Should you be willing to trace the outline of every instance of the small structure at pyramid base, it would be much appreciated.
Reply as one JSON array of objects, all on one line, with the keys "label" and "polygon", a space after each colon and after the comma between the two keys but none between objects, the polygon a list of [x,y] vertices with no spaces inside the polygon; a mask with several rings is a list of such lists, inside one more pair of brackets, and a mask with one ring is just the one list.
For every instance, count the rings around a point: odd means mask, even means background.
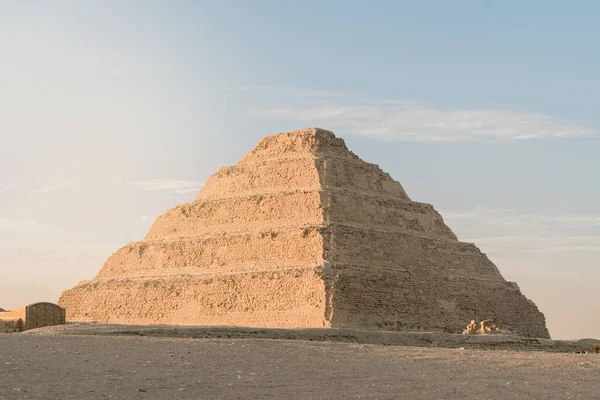
[{"label": "small structure at pyramid base", "polygon": [[479,328],[475,320],[471,320],[471,321],[463,332],[463,335],[477,335],[500,334],[507,334],[511,333],[500,329],[494,324],[491,321],[487,320],[480,321]]},{"label": "small structure at pyramid base", "polygon": [[461,333],[469,320],[491,320],[518,335],[549,338],[543,314],[520,291],[516,283],[505,281],[496,267],[474,244],[460,242],[431,205],[412,201],[400,184],[374,164],[366,163],[347,149],[344,141],[322,129],[305,129],[266,137],[235,166],[222,168],[210,178],[194,201],[176,206],[157,219],[144,239],[123,247],[109,258],[96,277],[64,292],[58,303],[67,308],[68,320],[131,324],[217,325],[286,328],[336,327],[375,330],[435,331]]},{"label": "small structure at pyramid base", "polygon": [[66,324],[66,312],[64,308],[52,303],[41,302],[31,304],[25,307],[21,307],[8,311],[0,311],[0,333],[10,333],[19,332],[31,329],[49,326]]}]

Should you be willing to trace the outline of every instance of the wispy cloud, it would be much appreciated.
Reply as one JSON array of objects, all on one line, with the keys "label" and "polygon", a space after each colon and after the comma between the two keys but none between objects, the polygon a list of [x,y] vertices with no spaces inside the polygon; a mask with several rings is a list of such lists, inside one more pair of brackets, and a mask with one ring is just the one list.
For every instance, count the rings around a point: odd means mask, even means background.
[{"label": "wispy cloud", "polygon": [[62,180],[58,181],[54,181],[46,185],[36,189],[32,191],[39,194],[44,193],[64,190],[76,185],[76,183],[72,181],[67,181]]},{"label": "wispy cloud", "polygon": [[467,211],[440,211],[446,222],[459,236],[463,241],[472,242],[490,252],[497,254],[520,253],[534,253],[553,254],[569,252],[587,252],[600,253],[600,214],[578,214],[556,215],[527,214],[505,209],[493,209],[478,208]]},{"label": "wispy cloud", "polygon": [[600,253],[600,235],[590,236],[577,236],[565,235],[556,233],[543,235],[530,234],[526,234],[510,236],[486,237],[466,238],[465,241],[474,243],[485,248],[494,253],[539,253],[547,255],[569,252],[587,252]]},{"label": "wispy cloud", "polygon": [[135,189],[143,191],[166,191],[181,195],[185,195],[199,192],[205,182],[199,182],[182,180],[168,179],[151,179],[149,180],[143,180],[132,182],[131,184]]},{"label": "wispy cloud", "polygon": [[298,88],[288,87],[266,86],[240,86],[229,88],[228,91],[239,92],[254,92],[258,91],[267,92],[273,92],[284,93],[290,95],[295,95],[303,97],[349,97],[353,96],[349,92],[322,90],[307,90]]},{"label": "wispy cloud", "polygon": [[[250,115],[274,117],[296,121],[308,126],[318,126],[345,134],[364,136],[385,140],[450,142],[467,141],[478,141],[493,142],[590,136],[597,134],[596,130],[558,119],[544,114],[506,110],[465,110],[437,108],[420,102],[379,100],[352,96],[342,92],[333,92],[336,96],[311,102],[304,101],[290,107],[266,106],[249,110]],[[279,88],[283,91],[302,93],[301,89]],[[243,90],[265,90],[249,86]]]},{"label": "wispy cloud", "polygon": [[35,219],[20,215],[17,215],[13,217],[6,217],[0,216],[0,237],[6,236],[11,237],[19,236],[34,237],[52,235],[60,233],[59,230],[44,224]]},{"label": "wispy cloud", "polygon": [[465,211],[453,211],[449,210],[443,212],[444,218],[455,220],[463,220],[467,219],[476,220],[482,222],[512,226],[532,226],[559,225],[563,227],[600,227],[600,214],[571,214],[555,215],[529,214],[509,209],[491,209],[480,207],[474,209]]}]

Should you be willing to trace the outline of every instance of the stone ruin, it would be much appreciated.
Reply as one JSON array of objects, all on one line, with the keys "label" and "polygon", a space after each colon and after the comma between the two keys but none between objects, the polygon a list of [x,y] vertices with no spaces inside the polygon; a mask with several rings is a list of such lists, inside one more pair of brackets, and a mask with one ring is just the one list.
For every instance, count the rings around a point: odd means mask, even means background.
[{"label": "stone ruin", "polygon": [[0,308],[0,333],[11,333],[48,326],[58,325],[66,323],[66,310],[57,305],[45,302],[31,304],[25,307],[20,307],[7,312]]},{"label": "stone ruin", "polygon": [[0,308],[0,333],[8,333],[21,332],[23,329],[23,321],[25,317],[25,308],[23,307],[8,311]]},{"label": "stone ruin", "polygon": [[156,220],[144,240],[126,245],[111,256],[93,280],[82,282],[62,294],[59,303],[67,309],[68,320],[129,324],[225,325],[282,328],[350,328],[372,330],[433,331],[461,333],[469,320],[491,320],[519,335],[549,338],[544,317],[535,304],[521,293],[516,283],[506,281],[492,262],[474,244],[460,242],[431,205],[412,201],[401,185],[376,165],[365,162],[348,150],[343,140],[323,129],[305,129],[266,137],[236,165],[222,168],[210,178],[194,200],[174,207]]}]

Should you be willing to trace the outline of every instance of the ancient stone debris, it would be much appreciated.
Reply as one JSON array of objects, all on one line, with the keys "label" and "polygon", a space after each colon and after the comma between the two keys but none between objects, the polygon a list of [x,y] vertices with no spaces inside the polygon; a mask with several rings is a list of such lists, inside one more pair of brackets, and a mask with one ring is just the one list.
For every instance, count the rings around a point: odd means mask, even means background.
[{"label": "ancient stone debris", "polygon": [[501,331],[492,323],[488,320],[484,320],[480,322],[479,328],[478,328],[475,320],[471,320],[467,327],[463,332],[463,334],[468,335],[485,335],[493,333],[501,333]]},{"label": "ancient stone debris", "polygon": [[266,137],[236,165],[222,168],[209,179],[194,201],[176,206],[157,219],[144,239],[121,248],[108,259],[96,277],[64,292],[58,303],[67,308],[68,320],[136,324],[222,325],[291,328],[316,327],[347,327],[356,329],[462,332],[464,320],[491,320],[524,336],[549,337],[544,316],[533,303],[522,294],[516,284],[505,280],[496,267],[474,244],[460,242],[431,205],[412,201],[401,185],[376,165],[365,162],[348,150],[343,140],[326,130],[306,129]]},{"label": "ancient stone debris", "polygon": [[471,320],[471,321],[463,332],[464,335],[471,335],[476,334],[477,330],[477,325],[475,320]]}]

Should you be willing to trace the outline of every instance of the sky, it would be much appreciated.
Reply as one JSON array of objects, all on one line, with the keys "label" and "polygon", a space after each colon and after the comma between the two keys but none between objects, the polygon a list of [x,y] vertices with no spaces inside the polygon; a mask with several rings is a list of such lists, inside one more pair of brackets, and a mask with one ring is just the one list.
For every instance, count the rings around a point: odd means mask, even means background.
[{"label": "sky", "polygon": [[154,219],[175,205],[192,200],[208,177],[225,165],[233,165],[265,135],[315,126],[335,131],[362,160],[378,164],[404,186],[412,200],[433,204],[462,241],[474,242],[544,313],[553,339],[600,337],[600,115],[597,111],[600,93],[600,27],[597,23],[600,3],[592,1],[419,1],[141,1],[0,1],[0,307],[7,309],[37,301],[56,301],[62,291],[95,276],[108,256],[127,243],[142,239]]}]

